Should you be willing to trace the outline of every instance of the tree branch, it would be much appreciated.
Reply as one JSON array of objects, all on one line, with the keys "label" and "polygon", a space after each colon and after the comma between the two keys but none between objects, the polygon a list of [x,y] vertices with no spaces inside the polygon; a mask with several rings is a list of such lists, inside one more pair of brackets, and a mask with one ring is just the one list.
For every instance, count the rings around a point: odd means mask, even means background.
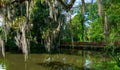
[{"label": "tree branch", "polygon": [[70,0],[69,4],[65,4],[62,0],[56,0],[62,5],[63,9],[66,9],[64,10],[69,11],[72,7],[74,3],[76,0]]}]

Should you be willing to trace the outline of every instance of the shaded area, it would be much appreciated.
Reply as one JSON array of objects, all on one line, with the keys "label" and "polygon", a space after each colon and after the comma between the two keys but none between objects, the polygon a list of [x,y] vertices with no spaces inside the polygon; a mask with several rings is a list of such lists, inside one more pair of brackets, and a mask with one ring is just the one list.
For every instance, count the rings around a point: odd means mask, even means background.
[{"label": "shaded area", "polygon": [[47,63],[49,62],[45,62],[43,63],[37,63],[37,65],[40,65],[44,67],[50,67],[51,69],[52,70],[87,70],[85,69],[90,70],[94,70],[96,69],[86,68],[82,66],[78,66],[80,67],[70,64],[66,64],[61,62],[51,62]]}]

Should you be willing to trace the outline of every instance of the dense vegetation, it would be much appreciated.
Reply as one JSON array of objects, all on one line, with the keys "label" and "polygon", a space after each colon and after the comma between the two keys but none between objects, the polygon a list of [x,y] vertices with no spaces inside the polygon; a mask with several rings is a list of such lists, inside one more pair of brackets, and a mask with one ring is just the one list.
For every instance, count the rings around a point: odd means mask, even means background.
[{"label": "dense vegetation", "polygon": [[[26,0],[14,0],[16,1],[8,0],[1,0],[0,3],[0,15],[3,19],[2,26],[0,26],[0,47],[2,47],[2,52],[4,57],[5,56],[4,51],[6,48],[7,52],[8,51],[21,49],[25,56],[25,60],[28,56],[28,52],[42,52],[44,51],[51,52],[52,49],[56,49],[59,45],[60,40],[61,41],[74,42],[107,42],[106,51],[110,51],[109,53],[111,54],[118,63],[119,66],[120,64],[120,60],[118,56],[119,55],[118,53],[120,52],[115,52],[116,48],[119,49],[120,45],[120,44],[114,45],[115,42],[119,43],[120,39],[120,10],[119,5],[120,7],[120,1],[118,0],[98,0],[94,3],[93,0],[91,0],[91,4],[90,2],[86,2],[83,0],[81,0],[82,3],[78,5],[73,7],[74,3],[77,0],[71,0],[69,3],[68,0],[30,0],[24,1]],[[4,45],[5,47],[5,49],[4,49]],[[113,51],[112,53],[110,52]]]}]

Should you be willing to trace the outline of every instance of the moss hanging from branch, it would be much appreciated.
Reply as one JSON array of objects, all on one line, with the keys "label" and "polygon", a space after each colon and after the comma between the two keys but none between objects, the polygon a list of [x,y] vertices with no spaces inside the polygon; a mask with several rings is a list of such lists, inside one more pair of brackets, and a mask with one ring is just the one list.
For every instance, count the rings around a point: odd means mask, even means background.
[{"label": "moss hanging from branch", "polygon": [[48,23],[49,23],[48,26],[47,30],[44,31],[43,34],[45,45],[46,48],[49,53],[51,51],[51,47],[52,49],[54,47],[55,49],[54,44],[56,38],[57,38],[61,28],[62,23],[64,22],[63,18],[65,17],[62,15],[60,9],[61,11],[61,6],[59,9],[58,6],[59,8],[58,1],[52,0],[46,0],[44,1],[48,4],[49,8],[49,17],[45,20],[47,24]]},{"label": "moss hanging from branch", "polygon": [[[64,10],[69,11],[73,6],[76,0],[70,0],[69,4],[67,4],[63,1],[61,0],[57,0],[57,2],[61,5]],[[52,0],[45,0],[48,4],[53,2],[52,1]],[[50,4],[49,6],[51,7]]]}]

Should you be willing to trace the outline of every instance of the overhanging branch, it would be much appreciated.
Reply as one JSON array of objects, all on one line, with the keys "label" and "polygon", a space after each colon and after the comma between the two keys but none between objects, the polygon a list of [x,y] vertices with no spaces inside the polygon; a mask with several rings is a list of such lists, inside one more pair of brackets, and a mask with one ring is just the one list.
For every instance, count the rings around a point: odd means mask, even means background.
[{"label": "overhanging branch", "polygon": [[62,0],[57,0],[61,5],[63,8],[64,9],[67,11],[69,11],[72,7],[74,3],[76,0],[70,0],[69,4],[65,4]]}]

